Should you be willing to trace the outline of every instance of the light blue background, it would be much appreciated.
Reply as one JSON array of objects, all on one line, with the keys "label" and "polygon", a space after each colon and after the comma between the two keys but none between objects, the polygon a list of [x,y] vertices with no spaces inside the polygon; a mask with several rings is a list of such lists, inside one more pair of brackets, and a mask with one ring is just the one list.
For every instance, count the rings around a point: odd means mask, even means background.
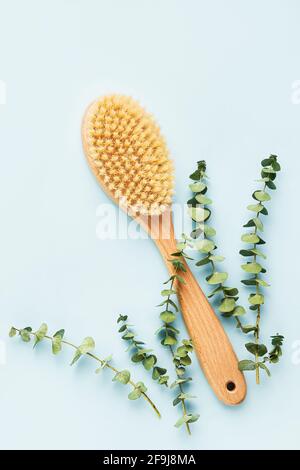
[{"label": "light blue background", "polygon": [[[7,83],[7,103],[0,106],[0,153],[1,157],[0,192],[1,230],[0,241],[0,335],[7,362],[0,366],[0,448],[24,448],[219,449],[299,448],[299,401],[300,367],[295,348],[300,338],[299,303],[297,297],[299,277],[299,142],[300,106],[292,96],[294,82],[300,79],[300,3],[295,1],[110,0],[0,1],[0,79]],[[116,317],[120,312],[129,314],[141,337],[157,349],[162,362],[169,364],[169,358],[152,334],[159,325],[157,305],[166,270],[152,241],[117,240],[101,241],[96,237],[96,207],[107,200],[86,165],[81,147],[80,124],[83,112],[90,101],[105,92],[121,92],[139,99],[157,118],[167,139],[176,168],[176,201],[184,202],[188,198],[187,182],[197,160],[206,158],[211,179],[210,194],[214,201],[214,224],[218,231],[217,243],[230,271],[232,284],[238,283],[241,275],[239,257],[241,226],[247,219],[246,205],[250,203],[261,159],[271,153],[279,154],[283,169],[278,180],[279,189],[272,200],[266,231],[270,288],[263,315],[262,328],[264,339],[278,331],[287,336],[281,365],[272,368],[272,379],[264,378],[261,387],[255,387],[253,374],[248,375],[248,397],[244,404],[236,408],[228,408],[219,403],[208,386],[195,359],[193,367],[194,382],[191,391],[199,397],[195,405],[201,416],[190,437],[173,427],[180,411],[171,407],[171,397],[160,389],[140,367],[132,365],[133,376],[148,382],[151,395],[164,415],[160,422],[143,401],[133,403],[126,399],[127,390],[112,382],[109,370],[101,376],[95,376],[93,361],[83,360],[74,369],[68,366],[72,352],[68,350],[53,358],[46,343],[35,350],[16,339],[6,339],[10,325],[38,327],[45,320],[52,331],[64,327],[70,339],[77,343],[87,334],[95,337],[99,354],[114,354],[116,363],[125,368],[128,363],[125,346],[116,332]],[[243,338],[229,321],[225,326],[240,357],[244,357]],[[203,287],[202,273],[196,274]]]}]

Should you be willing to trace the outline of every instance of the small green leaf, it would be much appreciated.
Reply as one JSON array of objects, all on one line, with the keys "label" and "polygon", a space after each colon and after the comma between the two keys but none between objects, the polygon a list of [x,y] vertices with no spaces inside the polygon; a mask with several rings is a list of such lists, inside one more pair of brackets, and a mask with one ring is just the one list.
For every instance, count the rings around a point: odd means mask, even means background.
[{"label": "small green leaf", "polygon": [[259,278],[256,278],[256,283],[264,287],[270,287],[270,284],[269,284],[265,281]]},{"label": "small green leaf", "polygon": [[272,190],[276,190],[276,186],[273,181],[270,180],[266,182],[266,186],[270,189]]},{"label": "small green leaf", "polygon": [[93,350],[95,346],[95,343],[92,337],[86,337],[81,344],[77,349],[71,362],[71,366],[77,362],[81,356]]},{"label": "small green leaf", "polygon": [[124,370],[119,372],[114,376],[113,381],[117,381],[123,384],[127,384],[129,382],[130,378],[130,372],[128,370]]},{"label": "small green leaf", "polygon": [[254,255],[253,250],[247,250],[241,249],[239,253],[243,256],[245,257],[249,257]]},{"label": "small green leaf", "polygon": [[216,230],[212,227],[205,224],[203,229],[206,236],[209,237],[214,237],[216,234]]},{"label": "small green leaf", "polygon": [[247,208],[248,210],[258,213],[262,211],[263,211],[264,207],[263,205],[259,204],[251,205],[253,204],[247,206]]},{"label": "small green leaf", "polygon": [[144,368],[147,370],[151,370],[157,361],[156,357],[153,355],[149,355],[151,356],[146,357],[143,361]]},{"label": "small green leaf", "polygon": [[242,331],[246,334],[248,334],[248,333],[256,331],[257,329],[255,325],[245,325],[241,327]]},{"label": "small green leaf", "polygon": [[264,296],[261,294],[250,294],[249,299],[248,297],[249,303],[251,303],[253,305],[260,305],[264,304]]},{"label": "small green leaf", "polygon": [[203,239],[198,241],[195,243],[195,248],[200,251],[204,253],[208,253],[214,250],[215,246],[214,242],[211,240],[207,239]]},{"label": "small green leaf", "polygon": [[56,355],[57,354],[61,351],[62,347],[62,341],[65,331],[64,329],[60,329],[62,330],[58,330],[53,336],[52,341],[52,353]]},{"label": "small green leaf", "polygon": [[161,376],[164,376],[162,375],[166,374],[167,370],[163,368],[156,366],[153,368],[152,377],[155,381],[156,380]]},{"label": "small green leaf", "polygon": [[191,358],[187,355],[185,356],[180,359],[180,363],[185,366],[189,366],[191,363]]},{"label": "small green leaf", "polygon": [[189,189],[190,188],[192,192],[201,192],[206,189],[206,185],[202,182],[196,182],[198,183],[193,183],[189,185]]},{"label": "small green leaf", "polygon": [[13,327],[12,326],[9,332],[9,337],[13,337],[17,334],[17,330]]},{"label": "small green leaf", "polygon": [[224,272],[215,272],[210,276],[206,277],[208,284],[213,285],[217,284],[222,283],[227,280],[228,276],[228,273]]},{"label": "small green leaf", "polygon": [[145,359],[144,358],[145,354],[141,353],[137,353],[133,354],[131,358],[132,362],[136,363],[141,362]]},{"label": "small green leaf", "polygon": [[[269,194],[264,191],[255,191],[253,194],[253,198],[257,200],[262,202],[265,201],[269,201],[271,198]],[[265,172],[267,171],[265,170],[264,170]]]},{"label": "small green leaf", "polygon": [[85,354],[88,352],[92,351],[95,347],[95,343],[93,338],[91,337],[86,337],[78,348],[81,354]]},{"label": "small green leaf", "polygon": [[160,318],[163,322],[168,323],[172,323],[176,318],[176,314],[170,311],[165,311],[160,314]]},{"label": "small green leaf", "polygon": [[163,339],[163,344],[166,345],[167,345],[171,346],[176,344],[177,343],[177,339],[173,336],[169,335],[165,335],[167,336]]},{"label": "small green leaf", "polygon": [[52,340],[52,351],[54,355],[58,354],[61,350],[62,349],[61,342],[61,338],[59,337],[53,337]]},{"label": "small green leaf", "polygon": [[191,423],[195,422],[199,419],[200,415],[199,414],[195,414],[191,415],[190,413],[189,418],[189,423]]},{"label": "small green leaf", "polygon": [[223,287],[223,289],[226,294],[226,296],[234,297],[238,295],[239,293],[238,289],[236,288],[227,287]]},{"label": "small green leaf", "polygon": [[257,274],[262,271],[262,267],[259,263],[253,262],[251,263],[244,264],[241,266],[244,271],[248,273]]},{"label": "small green leaf", "polygon": [[223,290],[222,286],[219,286],[217,287],[211,291],[208,295],[208,298],[212,298],[215,295],[223,291]]},{"label": "small green leaf", "polygon": [[256,369],[256,365],[254,361],[248,360],[242,360],[238,362],[238,367],[240,371],[254,371]]},{"label": "small green leaf", "polygon": [[247,343],[246,342],[245,347],[251,354],[260,356],[264,356],[267,352],[267,348],[266,346],[262,344],[251,343]]},{"label": "small green leaf", "polygon": [[251,243],[255,244],[259,242],[260,238],[254,233],[247,233],[242,235],[241,240],[246,243]]},{"label": "small green leaf", "polygon": [[188,212],[191,218],[196,222],[202,222],[206,221],[209,217],[211,213],[210,210],[202,207],[189,207],[188,210]]},{"label": "small green leaf", "polygon": [[175,427],[178,428],[179,428],[189,420],[188,415],[185,415],[178,419],[179,420],[175,423]]},{"label": "small green leaf", "polygon": [[258,230],[263,231],[263,224],[259,218],[257,217],[256,216],[253,220],[254,223]]},{"label": "small green leaf", "polygon": [[225,298],[221,303],[221,304],[219,307],[220,312],[224,313],[231,312],[235,309],[236,304],[234,299],[230,298]]},{"label": "small green leaf", "polygon": [[126,340],[130,340],[134,338],[135,335],[133,335],[135,334],[129,331],[127,331],[122,337],[122,339]]},{"label": "small green leaf", "polygon": [[176,355],[178,355],[180,357],[185,357],[188,353],[188,349],[183,345],[184,346],[179,346],[176,351]]},{"label": "small green leaf", "polygon": [[165,289],[161,291],[161,295],[167,297],[171,295],[177,294],[176,293],[176,291],[172,289]]},{"label": "small green leaf", "polygon": [[30,336],[31,331],[32,333],[32,329],[31,327],[27,327],[21,330],[20,330],[19,334],[24,342],[30,342],[31,337]]},{"label": "small green leaf", "polygon": [[35,332],[35,341],[33,347],[35,347],[38,343],[38,342],[42,341],[46,334],[47,334],[48,328],[47,324],[43,322],[39,329]]},{"label": "small green leaf", "polygon": [[117,318],[117,323],[121,322],[125,322],[128,318],[128,317],[127,315],[123,316],[124,315],[119,315],[118,320]]},{"label": "small green leaf", "polygon": [[200,260],[196,263],[196,266],[199,266],[197,267],[202,266],[208,264],[210,261],[210,257],[208,256],[206,257],[205,257]]},{"label": "small green leaf", "polygon": [[241,281],[244,285],[249,286],[256,286],[256,278],[252,278],[250,279],[246,279]]},{"label": "small green leaf", "polygon": [[256,255],[263,258],[264,259],[266,259],[267,258],[265,254],[263,252],[256,248],[254,248],[250,251]]},{"label": "small green leaf", "polygon": [[191,423],[195,422],[199,419],[200,415],[198,414],[188,414],[183,416],[176,422],[175,427],[179,428],[180,427],[184,424],[187,423]]},{"label": "small green leaf", "polygon": [[259,362],[258,365],[258,366],[266,372],[269,377],[271,376],[270,370],[268,368],[263,362]]},{"label": "small green leaf", "polygon": [[270,158],[265,158],[267,159],[263,159],[261,163],[262,166],[265,167],[270,166],[272,163],[272,159]]},{"label": "small green leaf", "polygon": [[217,255],[211,255],[210,257],[209,255],[209,260],[213,261],[214,262],[221,262],[225,260],[225,257]]},{"label": "small green leaf", "polygon": [[54,337],[60,337],[58,338],[63,339],[65,331],[64,329],[61,329],[57,331],[53,336]]},{"label": "small green leaf", "polygon": [[233,312],[233,316],[241,316],[245,314],[246,312],[245,308],[242,306],[236,306],[236,307]]},{"label": "small green leaf", "polygon": [[131,400],[135,400],[139,398],[140,398],[140,397],[142,393],[140,389],[138,388],[133,388],[135,389],[128,394],[128,398]]},{"label": "small green leaf", "polygon": [[212,200],[204,195],[202,194],[198,194],[195,198],[199,204],[204,205],[208,205],[212,204]]}]

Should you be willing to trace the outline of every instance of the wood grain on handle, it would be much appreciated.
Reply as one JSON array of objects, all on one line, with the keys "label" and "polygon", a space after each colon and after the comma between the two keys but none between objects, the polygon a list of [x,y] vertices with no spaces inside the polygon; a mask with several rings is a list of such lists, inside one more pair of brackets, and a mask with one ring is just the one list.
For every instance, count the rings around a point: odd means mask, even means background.
[{"label": "wood grain on handle", "polygon": [[[194,346],[195,352],[199,360],[207,379],[218,398],[227,405],[236,405],[242,402],[246,395],[246,385],[244,377],[238,368],[238,359],[226,334],[221,323],[186,263],[186,272],[179,272],[187,284],[177,283],[176,289],[184,321]],[[167,222],[168,227],[166,228],[165,218],[159,217],[158,225],[159,229],[159,235],[154,237],[151,231],[150,218],[141,218],[139,221],[144,228],[150,233],[158,247],[166,263],[170,274],[174,274],[174,267],[169,261],[172,253],[177,251],[172,221]],[[169,233],[168,237],[163,238],[166,234]]]}]

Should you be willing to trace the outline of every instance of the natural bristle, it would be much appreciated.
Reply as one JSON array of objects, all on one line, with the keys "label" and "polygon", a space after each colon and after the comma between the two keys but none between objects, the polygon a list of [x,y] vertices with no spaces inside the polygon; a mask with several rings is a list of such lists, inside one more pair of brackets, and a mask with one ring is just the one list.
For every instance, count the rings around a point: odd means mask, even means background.
[{"label": "natural bristle", "polygon": [[102,184],[114,198],[134,211],[144,214],[153,214],[163,212],[165,208],[171,204],[173,189],[173,165],[169,158],[168,150],[159,128],[151,115],[147,113],[139,104],[130,97],[119,95],[112,95],[101,98],[93,107],[93,112],[88,115],[88,120],[85,124],[88,131],[87,136],[87,155]]}]

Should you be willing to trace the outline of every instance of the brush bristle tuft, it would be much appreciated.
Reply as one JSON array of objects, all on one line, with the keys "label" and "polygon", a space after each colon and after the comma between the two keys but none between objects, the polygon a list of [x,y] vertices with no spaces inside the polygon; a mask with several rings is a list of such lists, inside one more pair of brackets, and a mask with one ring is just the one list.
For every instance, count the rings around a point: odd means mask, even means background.
[{"label": "brush bristle tuft", "polygon": [[154,119],[135,101],[130,97],[119,95],[110,95],[102,98],[97,102],[93,113],[89,116],[88,129],[88,156],[101,182],[114,198],[134,212],[145,214],[160,214],[171,204],[174,184],[173,167],[166,144]]}]

